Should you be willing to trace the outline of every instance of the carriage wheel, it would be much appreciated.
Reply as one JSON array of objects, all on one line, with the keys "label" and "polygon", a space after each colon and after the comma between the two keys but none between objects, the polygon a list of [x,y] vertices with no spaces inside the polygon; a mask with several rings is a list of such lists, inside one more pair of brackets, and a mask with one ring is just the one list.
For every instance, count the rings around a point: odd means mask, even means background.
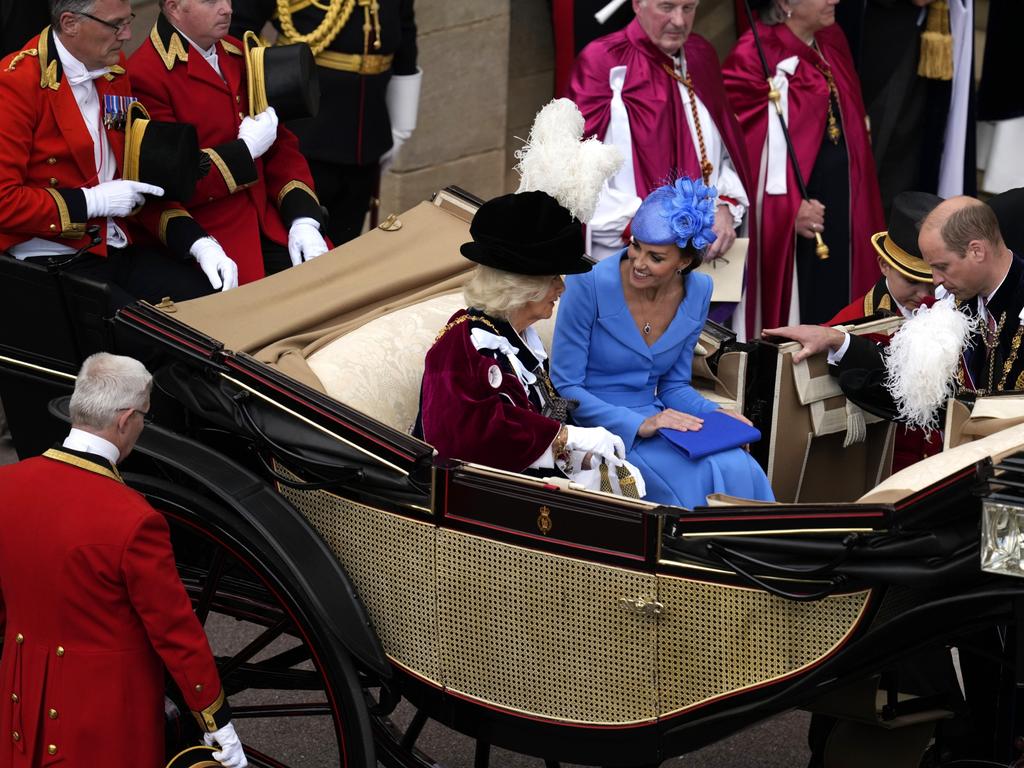
[{"label": "carriage wheel", "polygon": [[[129,480],[168,520],[179,573],[210,642],[250,765],[256,768],[298,768],[315,766],[372,767],[376,765],[367,715],[359,679],[347,654],[329,639],[327,628],[308,623],[301,586],[286,583],[271,563],[260,561],[257,546],[223,523],[223,515],[210,513],[211,501],[157,478],[134,476]],[[190,714],[172,720],[170,731],[178,730],[187,745],[196,737]]]}]

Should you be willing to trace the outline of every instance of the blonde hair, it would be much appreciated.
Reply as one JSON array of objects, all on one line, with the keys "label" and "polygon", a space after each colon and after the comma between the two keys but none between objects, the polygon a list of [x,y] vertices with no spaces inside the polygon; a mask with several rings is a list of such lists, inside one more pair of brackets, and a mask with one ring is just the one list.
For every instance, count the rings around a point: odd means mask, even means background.
[{"label": "blonde hair", "polygon": [[510,315],[526,304],[543,299],[550,288],[554,275],[523,275],[478,264],[468,283],[464,286],[463,293],[467,305],[481,310],[485,313],[502,320],[508,320]]}]

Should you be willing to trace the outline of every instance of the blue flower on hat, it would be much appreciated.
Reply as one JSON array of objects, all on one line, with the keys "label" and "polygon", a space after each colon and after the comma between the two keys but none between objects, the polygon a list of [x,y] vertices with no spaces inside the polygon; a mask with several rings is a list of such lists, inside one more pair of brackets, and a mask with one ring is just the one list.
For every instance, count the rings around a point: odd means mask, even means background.
[{"label": "blue flower on hat", "polygon": [[702,181],[681,176],[674,184],[661,188],[669,192],[662,199],[662,212],[675,236],[677,246],[682,249],[690,244],[698,250],[703,250],[717,238],[712,228],[715,220],[715,201],[717,197],[717,191],[715,187],[706,186]]}]

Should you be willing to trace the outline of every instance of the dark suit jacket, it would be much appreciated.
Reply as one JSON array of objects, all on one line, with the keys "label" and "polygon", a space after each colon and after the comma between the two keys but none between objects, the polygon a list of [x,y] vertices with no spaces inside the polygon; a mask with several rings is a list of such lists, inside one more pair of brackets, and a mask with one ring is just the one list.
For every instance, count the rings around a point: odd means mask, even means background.
[{"label": "dark suit jacket", "polygon": [[[391,69],[378,75],[343,71],[326,66],[318,59],[318,73],[322,95],[319,114],[315,118],[292,121],[288,126],[299,138],[302,152],[309,159],[329,163],[351,165],[374,165],[392,146],[391,128],[385,98],[388,83],[392,75],[415,74],[417,51],[413,0],[381,0],[378,11],[381,31],[381,48],[369,50],[372,55],[394,55]],[[241,38],[246,30],[259,32],[276,12],[276,0],[234,0],[231,35]],[[340,32],[329,45],[327,52],[362,55],[364,45],[363,8],[357,6]],[[324,11],[308,4],[292,16],[300,34],[307,34],[323,21]],[[276,18],[273,23],[281,31]],[[332,6],[341,0],[332,0]]]}]

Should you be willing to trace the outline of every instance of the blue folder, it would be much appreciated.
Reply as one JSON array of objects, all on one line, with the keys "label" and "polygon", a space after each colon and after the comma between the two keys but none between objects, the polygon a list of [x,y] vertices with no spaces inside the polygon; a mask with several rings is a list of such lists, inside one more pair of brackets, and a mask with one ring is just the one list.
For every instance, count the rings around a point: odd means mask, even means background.
[{"label": "blue folder", "polygon": [[727,414],[717,411],[700,415],[704,422],[702,428],[696,431],[684,431],[661,427],[660,434],[689,459],[693,460],[760,440],[762,435],[759,430]]}]

